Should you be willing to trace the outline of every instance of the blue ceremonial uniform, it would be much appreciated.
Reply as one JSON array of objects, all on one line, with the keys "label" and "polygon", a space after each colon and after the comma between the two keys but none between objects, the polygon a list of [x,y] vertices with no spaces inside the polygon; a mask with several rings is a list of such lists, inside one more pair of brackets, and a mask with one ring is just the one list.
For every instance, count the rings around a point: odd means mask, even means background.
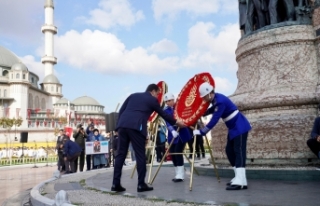
[{"label": "blue ceremonial uniform", "polygon": [[204,116],[212,114],[212,117],[208,124],[203,128],[200,129],[200,134],[204,135],[212,129],[216,125],[220,118],[223,119],[228,129],[228,139],[226,147],[226,153],[229,161],[231,165],[237,168],[244,168],[246,164],[246,146],[248,133],[251,129],[251,125],[243,114],[238,111],[237,107],[229,98],[224,95],[215,92],[212,102],[212,106],[206,112]]},{"label": "blue ceremonial uniform", "polygon": [[120,185],[121,173],[124,161],[127,155],[129,144],[131,142],[135,152],[137,165],[138,177],[138,185],[142,185],[145,184],[146,166],[145,144],[147,133],[147,122],[150,116],[154,111],[158,113],[163,119],[173,125],[176,123],[176,120],[162,110],[158,101],[157,98],[153,97],[150,92],[146,91],[147,92],[137,93],[131,94],[125,101],[120,109],[119,114],[116,130],[118,131],[119,138],[118,147],[118,154],[116,155],[114,171],[113,185]]},{"label": "blue ceremonial uniform", "polygon": [[[180,128],[179,132],[179,136],[177,138],[173,139],[172,131],[177,130],[177,127],[171,125],[170,123],[166,122],[168,130],[168,141],[170,144],[172,140],[174,141],[171,147],[170,148],[170,153],[182,153],[184,149],[185,145],[185,143],[189,141],[192,137],[190,133],[188,128]],[[184,165],[183,156],[182,154],[175,154],[177,155],[172,155],[172,160],[173,164],[175,167],[182,166]],[[167,106],[164,111],[169,115],[173,117],[174,111],[175,110],[171,107]]]},{"label": "blue ceremonial uniform", "polygon": [[[220,118],[224,119],[226,125],[228,129],[228,139],[232,140],[234,138],[251,130],[251,126],[250,124],[244,115],[239,112],[238,111],[237,106],[227,97],[221,94],[217,93],[215,93],[215,97],[212,101],[212,107],[211,107],[206,111],[205,116],[211,114],[213,115],[210,121],[205,127],[200,130],[201,134],[204,135],[209,131],[216,125]],[[236,115],[234,116],[226,122],[226,118],[227,118],[232,114]]]},{"label": "blue ceremonial uniform", "polygon": [[[188,142],[192,137],[188,129],[189,128],[180,128],[179,132],[179,136],[174,140],[173,144],[176,144],[180,140],[184,143]],[[170,144],[173,138],[172,133],[170,133],[174,130],[178,130],[176,129],[179,127],[173,126],[169,123],[167,122],[166,121],[167,127],[170,132],[168,132],[168,141]],[[173,117],[174,111],[175,110],[171,107],[167,106],[164,110],[167,114]]]}]

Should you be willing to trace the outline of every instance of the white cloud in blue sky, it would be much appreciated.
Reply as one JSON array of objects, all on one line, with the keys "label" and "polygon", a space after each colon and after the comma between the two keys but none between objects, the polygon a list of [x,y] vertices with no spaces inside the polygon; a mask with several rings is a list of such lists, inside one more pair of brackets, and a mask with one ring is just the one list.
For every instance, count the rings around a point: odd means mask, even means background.
[{"label": "white cloud in blue sky", "polygon": [[[144,91],[148,84],[158,82],[162,80],[167,82],[170,92],[178,94],[186,82],[197,73],[204,72],[210,72],[216,81],[216,91],[229,95],[233,93],[237,84],[236,74],[237,66],[235,59],[235,51],[240,35],[238,23],[238,0],[161,0],[145,1],[123,0],[55,0],[54,20],[58,30],[54,45],[55,55],[58,59],[58,63],[55,67],[55,71],[63,87],[63,96],[71,101],[80,96],[87,95],[93,97],[101,104],[105,106],[105,112],[112,112],[130,93]],[[0,11],[0,44],[17,54],[28,67],[32,71],[38,74],[42,80],[44,72],[41,62],[41,57],[44,52],[44,39],[40,29],[44,22],[44,0],[11,0],[1,2]]]},{"label": "white cloud in blue sky", "polygon": [[117,26],[129,27],[133,26],[137,22],[142,20],[145,18],[143,13],[141,10],[135,11],[128,0],[101,0],[98,5],[99,8],[94,9],[89,12],[89,17],[84,17],[86,23],[90,24],[95,25],[104,29],[108,29]]}]

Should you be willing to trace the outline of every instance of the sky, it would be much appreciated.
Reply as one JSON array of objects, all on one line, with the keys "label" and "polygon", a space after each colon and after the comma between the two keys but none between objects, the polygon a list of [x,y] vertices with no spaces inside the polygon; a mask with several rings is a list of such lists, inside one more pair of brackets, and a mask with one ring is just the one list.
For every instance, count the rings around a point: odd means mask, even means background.
[{"label": "sky", "polygon": [[[120,106],[131,93],[143,92],[149,84],[163,81],[167,83],[169,92],[177,96],[188,80],[198,73],[209,72],[214,78],[217,92],[227,95],[233,94],[237,86],[237,63],[235,59],[235,52],[240,36],[238,21],[238,0],[89,0],[54,0],[54,23],[58,28],[58,32],[54,38],[54,56],[58,58],[58,63],[54,66],[55,74],[63,86],[62,91],[64,97],[71,101],[82,96],[89,96],[95,99],[103,106],[106,113],[114,112],[119,104]],[[44,77],[44,67],[41,63],[41,58],[44,54],[44,36],[41,31],[41,27],[44,23],[44,6],[45,0],[0,0],[0,45],[10,50],[18,56],[28,69],[38,75],[41,83]]]}]

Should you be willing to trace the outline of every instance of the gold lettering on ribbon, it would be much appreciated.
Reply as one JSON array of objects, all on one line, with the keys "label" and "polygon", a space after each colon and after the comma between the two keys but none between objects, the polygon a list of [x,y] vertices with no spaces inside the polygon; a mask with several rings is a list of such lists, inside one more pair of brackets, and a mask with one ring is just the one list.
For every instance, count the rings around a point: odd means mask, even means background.
[{"label": "gold lettering on ribbon", "polygon": [[196,95],[197,87],[195,84],[190,91],[189,95],[187,97],[185,102],[185,106],[188,107],[192,105],[195,100],[197,93]]}]

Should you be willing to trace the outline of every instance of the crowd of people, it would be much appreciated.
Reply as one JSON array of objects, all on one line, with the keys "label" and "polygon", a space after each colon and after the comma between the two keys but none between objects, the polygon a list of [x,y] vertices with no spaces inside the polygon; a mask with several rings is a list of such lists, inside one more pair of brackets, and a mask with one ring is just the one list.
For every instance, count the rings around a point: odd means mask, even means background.
[{"label": "crowd of people", "polygon": [[53,147],[41,147],[37,148],[31,147],[14,147],[16,148],[8,147],[3,147],[5,148],[0,148],[0,159],[18,158],[18,159],[23,157],[26,158],[36,158],[34,159],[46,158],[49,156],[54,154],[55,152],[55,148]]},{"label": "crowd of people", "polygon": [[[85,145],[86,142],[91,142],[96,145],[97,142],[108,141],[111,145],[111,140],[110,136],[100,134],[100,130],[95,127],[92,121],[85,130],[82,124],[78,124],[76,131],[74,131],[73,137],[74,141],[70,140],[70,137],[66,133],[64,129],[60,129],[60,133],[57,139],[56,145],[56,149],[58,157],[58,170],[67,174],[70,173],[74,173],[78,171],[83,172],[85,164],[86,162],[86,170],[97,169],[99,168],[110,167],[111,157],[110,152],[116,151],[109,147],[109,151],[106,153],[86,154]],[[112,141],[114,145],[117,145],[117,136],[115,133]],[[97,146],[95,146],[96,151]]]}]

